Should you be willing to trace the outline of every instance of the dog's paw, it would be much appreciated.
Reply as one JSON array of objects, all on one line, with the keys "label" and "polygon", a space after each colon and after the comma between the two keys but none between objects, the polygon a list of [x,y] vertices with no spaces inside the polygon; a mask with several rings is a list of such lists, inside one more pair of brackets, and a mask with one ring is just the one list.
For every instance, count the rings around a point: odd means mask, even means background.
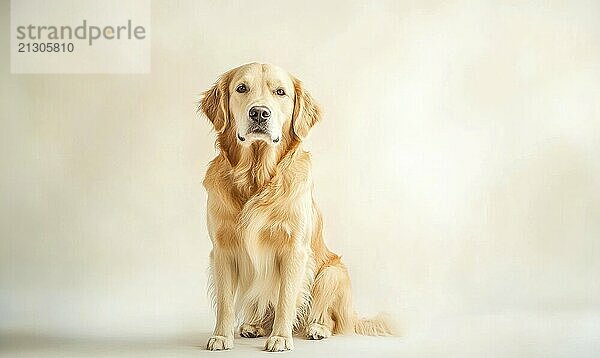
[{"label": "dog's paw", "polygon": [[232,337],[228,337],[215,335],[211,337],[208,341],[207,346],[207,350],[216,351],[224,350],[228,350],[233,348],[233,339]]},{"label": "dog's paw", "polygon": [[266,335],[266,331],[264,329],[261,325],[254,325],[245,323],[241,325],[240,330],[240,334],[242,337],[249,338],[253,338],[262,337]]},{"label": "dog's paw", "polygon": [[278,352],[290,350],[294,349],[292,337],[272,336],[267,339],[265,346],[265,350],[271,352]]},{"label": "dog's paw", "polygon": [[307,331],[307,335],[308,339],[315,340],[319,340],[330,337],[332,334],[331,330],[325,326],[318,323],[311,323]]}]

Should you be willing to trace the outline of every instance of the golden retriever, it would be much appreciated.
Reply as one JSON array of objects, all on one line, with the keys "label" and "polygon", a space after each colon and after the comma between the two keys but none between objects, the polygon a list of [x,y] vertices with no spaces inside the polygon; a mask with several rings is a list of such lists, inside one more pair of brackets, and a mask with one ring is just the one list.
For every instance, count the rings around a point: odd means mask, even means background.
[{"label": "golden retriever", "polygon": [[213,247],[211,254],[211,289],[217,314],[214,334],[207,343],[207,350],[232,349],[237,316],[241,321],[240,332],[241,337],[257,337],[269,335],[264,349],[268,351],[293,350],[292,332],[304,334],[310,339],[324,339],[335,333],[353,332],[369,335],[391,335],[391,327],[381,318],[368,320],[358,319],[352,308],[350,280],[347,270],[339,256],[331,252],[324,243],[322,231],[322,216],[313,198],[310,155],[301,146],[312,126],[320,120],[321,110],[299,80],[280,68],[269,64],[250,63],[231,70],[222,75],[214,86],[203,94],[199,107],[211,121],[217,134],[218,155],[210,163],[203,183],[208,193],[208,228]]}]

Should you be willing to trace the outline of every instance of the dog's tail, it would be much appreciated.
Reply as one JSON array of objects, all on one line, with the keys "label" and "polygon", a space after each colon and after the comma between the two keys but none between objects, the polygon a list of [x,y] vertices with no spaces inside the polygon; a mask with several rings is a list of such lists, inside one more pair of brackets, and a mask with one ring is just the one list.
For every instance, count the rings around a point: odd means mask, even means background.
[{"label": "dog's tail", "polygon": [[380,314],[372,318],[367,319],[365,318],[359,318],[355,312],[354,317],[354,332],[360,335],[377,336],[386,336],[397,335],[398,333],[390,317],[384,314]]}]

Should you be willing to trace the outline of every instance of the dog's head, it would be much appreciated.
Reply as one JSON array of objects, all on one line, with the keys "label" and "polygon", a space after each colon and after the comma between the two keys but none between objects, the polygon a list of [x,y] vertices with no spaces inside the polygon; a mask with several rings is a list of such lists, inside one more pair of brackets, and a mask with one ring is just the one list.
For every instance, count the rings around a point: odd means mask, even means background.
[{"label": "dog's head", "polygon": [[313,125],[320,119],[320,110],[310,95],[303,87],[300,81],[279,67],[267,64],[250,63],[231,70],[222,75],[214,86],[205,92],[201,101],[201,108],[205,115],[209,118],[219,135],[219,140],[235,137],[234,143],[228,144],[247,147],[258,141],[263,142],[270,146],[278,146],[282,143],[290,143],[304,139]]}]

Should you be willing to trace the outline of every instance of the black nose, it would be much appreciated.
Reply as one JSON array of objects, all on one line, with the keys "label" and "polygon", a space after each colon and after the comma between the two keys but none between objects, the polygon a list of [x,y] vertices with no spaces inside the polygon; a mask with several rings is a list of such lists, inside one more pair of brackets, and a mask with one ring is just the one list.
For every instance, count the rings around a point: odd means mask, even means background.
[{"label": "black nose", "polygon": [[271,114],[270,109],[264,106],[254,106],[250,108],[249,112],[249,116],[254,122],[259,123],[265,122],[270,116]]}]

